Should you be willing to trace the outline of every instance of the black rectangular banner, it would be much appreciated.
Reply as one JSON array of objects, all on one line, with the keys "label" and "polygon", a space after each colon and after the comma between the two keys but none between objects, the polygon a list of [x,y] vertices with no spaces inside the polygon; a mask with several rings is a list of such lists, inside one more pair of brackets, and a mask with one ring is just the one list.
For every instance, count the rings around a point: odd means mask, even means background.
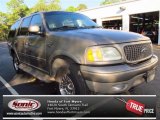
[{"label": "black rectangular banner", "polygon": [[55,96],[39,95],[35,96],[27,95],[19,95],[15,96],[11,95],[4,95],[3,98],[3,119],[15,118],[18,119],[23,118],[32,119],[34,118],[39,119],[37,118],[48,119],[69,118],[73,117],[78,119],[81,118],[90,118],[94,119],[99,118],[99,119],[104,118],[136,118],[134,119],[140,118],[144,118],[156,119],[156,96],[154,95],[100,95],[96,95],[82,96],[84,95],[78,96]]}]

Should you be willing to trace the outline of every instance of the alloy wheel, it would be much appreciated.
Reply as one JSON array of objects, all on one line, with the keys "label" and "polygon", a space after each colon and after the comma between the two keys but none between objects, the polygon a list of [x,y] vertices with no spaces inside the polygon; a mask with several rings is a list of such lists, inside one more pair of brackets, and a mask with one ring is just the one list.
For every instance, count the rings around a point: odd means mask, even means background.
[{"label": "alloy wheel", "polygon": [[69,76],[65,75],[62,79],[59,85],[59,88],[61,95],[74,95],[75,93],[75,87],[72,81]]}]

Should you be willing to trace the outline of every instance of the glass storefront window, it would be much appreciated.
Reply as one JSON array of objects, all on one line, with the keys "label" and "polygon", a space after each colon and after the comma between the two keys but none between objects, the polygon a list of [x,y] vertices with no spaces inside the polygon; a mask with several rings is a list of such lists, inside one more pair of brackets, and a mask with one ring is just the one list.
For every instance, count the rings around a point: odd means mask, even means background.
[{"label": "glass storefront window", "polygon": [[144,35],[150,37],[153,43],[158,43],[158,31],[159,27],[158,29],[159,19],[159,12],[152,12],[148,13],[145,13],[130,15],[130,31],[139,33]]},{"label": "glass storefront window", "polygon": [[122,30],[122,20],[110,20],[108,21],[103,21],[103,23],[102,23],[104,28],[109,29],[111,29]]}]

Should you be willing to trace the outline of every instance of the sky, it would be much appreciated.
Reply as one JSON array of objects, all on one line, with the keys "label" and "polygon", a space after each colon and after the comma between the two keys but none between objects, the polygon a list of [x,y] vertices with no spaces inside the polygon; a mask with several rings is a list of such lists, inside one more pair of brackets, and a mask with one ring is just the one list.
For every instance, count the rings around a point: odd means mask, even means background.
[{"label": "sky", "polygon": [[[88,8],[92,8],[97,7],[100,5],[101,1],[104,1],[102,0],[61,0],[61,6],[64,11],[68,6],[73,6],[77,7],[78,5],[78,4],[82,3],[86,4]],[[11,0],[0,0],[0,11],[4,12],[8,12],[7,11],[6,3]],[[24,0],[24,2],[28,5],[26,6],[31,7],[35,5],[38,0]]]}]

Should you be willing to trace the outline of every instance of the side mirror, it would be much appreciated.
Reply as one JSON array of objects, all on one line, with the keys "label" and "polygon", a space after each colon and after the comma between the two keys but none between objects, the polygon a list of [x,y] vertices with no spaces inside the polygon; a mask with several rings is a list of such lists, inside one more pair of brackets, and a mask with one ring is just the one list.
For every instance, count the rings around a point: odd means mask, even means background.
[{"label": "side mirror", "polygon": [[36,25],[32,26],[31,27],[30,25],[29,30],[30,33],[41,34],[40,27]]}]

